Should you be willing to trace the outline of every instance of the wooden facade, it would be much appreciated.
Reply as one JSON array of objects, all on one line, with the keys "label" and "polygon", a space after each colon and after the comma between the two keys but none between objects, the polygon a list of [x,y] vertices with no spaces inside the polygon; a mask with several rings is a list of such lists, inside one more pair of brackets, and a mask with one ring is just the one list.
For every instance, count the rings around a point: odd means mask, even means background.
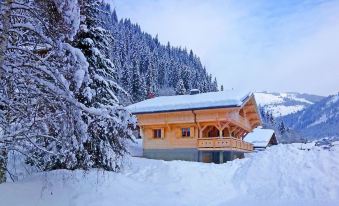
[{"label": "wooden facade", "polygon": [[253,145],[243,141],[243,137],[250,132],[261,123],[258,113],[255,100],[252,94],[241,106],[218,108],[212,108],[196,109],[180,111],[174,111],[147,113],[140,113],[136,114],[141,135],[143,139],[143,144],[144,150],[179,149],[188,148],[200,151],[235,151],[244,153],[253,151]]}]

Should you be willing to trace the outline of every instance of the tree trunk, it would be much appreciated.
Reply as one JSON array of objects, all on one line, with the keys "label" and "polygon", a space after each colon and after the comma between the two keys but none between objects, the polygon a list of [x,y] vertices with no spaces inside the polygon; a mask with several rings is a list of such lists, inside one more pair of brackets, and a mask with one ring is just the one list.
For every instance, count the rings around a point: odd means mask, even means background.
[{"label": "tree trunk", "polygon": [[7,158],[7,154],[6,150],[2,149],[0,149],[0,184],[6,182],[6,174]]},{"label": "tree trunk", "polygon": [[2,26],[3,24],[2,32],[0,36],[0,82],[2,79],[2,73],[1,69],[3,66],[5,58],[5,55],[7,48],[9,33],[10,24],[11,8],[13,1],[14,0],[6,0],[4,4],[2,9],[5,10],[4,13],[2,20]]},{"label": "tree trunk", "polygon": [[[11,7],[13,3],[13,0],[5,0],[4,4],[3,4],[1,9],[4,11],[2,18],[1,16],[2,26],[2,31],[0,37],[0,80],[3,84],[5,80],[2,72],[4,71],[3,68],[5,60],[5,56],[8,44],[9,33],[10,25]],[[0,147],[0,183],[6,182],[6,178],[7,158],[7,150],[3,148]],[[1,135],[0,138],[1,140]]]}]

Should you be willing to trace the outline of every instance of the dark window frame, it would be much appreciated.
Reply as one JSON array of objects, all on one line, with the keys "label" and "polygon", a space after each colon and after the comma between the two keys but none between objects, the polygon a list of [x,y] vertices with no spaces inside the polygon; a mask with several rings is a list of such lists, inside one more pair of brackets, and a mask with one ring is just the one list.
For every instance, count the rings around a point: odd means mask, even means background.
[{"label": "dark window frame", "polygon": [[184,138],[188,137],[191,137],[191,133],[190,128],[181,128],[182,137],[186,137]]},{"label": "dark window frame", "polygon": [[162,138],[162,133],[161,129],[153,129],[153,138],[157,139]]}]

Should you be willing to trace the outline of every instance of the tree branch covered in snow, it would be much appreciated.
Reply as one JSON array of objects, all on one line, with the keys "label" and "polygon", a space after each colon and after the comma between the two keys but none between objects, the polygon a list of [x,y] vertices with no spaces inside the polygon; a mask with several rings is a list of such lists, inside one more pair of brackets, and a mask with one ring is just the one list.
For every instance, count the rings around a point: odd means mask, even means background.
[{"label": "tree branch covered in snow", "polygon": [[[87,12],[86,8],[95,9],[100,5],[100,1],[81,1],[73,0],[69,1],[57,0],[7,0],[1,8],[1,15],[6,18],[1,18],[0,23],[1,40],[0,77],[0,145],[0,151],[19,151],[27,157],[26,162],[45,170],[61,168],[69,169],[98,167],[110,170],[117,170],[121,167],[123,156],[127,153],[126,145],[132,136],[131,128],[135,123],[134,119],[120,104],[115,94],[120,88],[116,81],[114,66],[103,50],[112,37],[108,32],[88,23],[92,18],[94,23],[96,17]],[[84,45],[88,46],[88,51],[78,45],[83,34],[87,35]],[[82,17],[87,20],[80,25],[80,8]],[[89,27],[85,34],[81,28]]]}]

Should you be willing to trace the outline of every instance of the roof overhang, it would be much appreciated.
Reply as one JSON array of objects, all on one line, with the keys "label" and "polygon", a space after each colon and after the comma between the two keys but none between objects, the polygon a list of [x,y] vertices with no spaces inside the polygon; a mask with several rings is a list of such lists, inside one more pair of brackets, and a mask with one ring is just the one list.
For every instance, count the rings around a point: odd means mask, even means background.
[{"label": "roof overhang", "polygon": [[171,110],[161,110],[155,111],[139,112],[133,112],[131,113],[135,115],[142,114],[146,114],[163,113],[173,112],[190,111],[201,110],[212,109],[233,108],[238,108],[236,107],[240,108],[242,106],[238,105],[228,105],[226,106],[222,106],[206,107],[190,108],[181,109]]},{"label": "roof overhang", "polygon": [[[217,106],[200,107],[196,107],[181,109],[162,110],[151,111],[137,112],[130,112],[135,115],[144,114],[164,113],[173,112],[191,111],[200,110],[212,109],[233,108],[240,108],[244,106],[253,96],[254,99],[254,95],[253,93],[249,93],[241,99],[242,103],[242,104],[225,105]],[[256,111],[257,113],[257,108]]]}]

